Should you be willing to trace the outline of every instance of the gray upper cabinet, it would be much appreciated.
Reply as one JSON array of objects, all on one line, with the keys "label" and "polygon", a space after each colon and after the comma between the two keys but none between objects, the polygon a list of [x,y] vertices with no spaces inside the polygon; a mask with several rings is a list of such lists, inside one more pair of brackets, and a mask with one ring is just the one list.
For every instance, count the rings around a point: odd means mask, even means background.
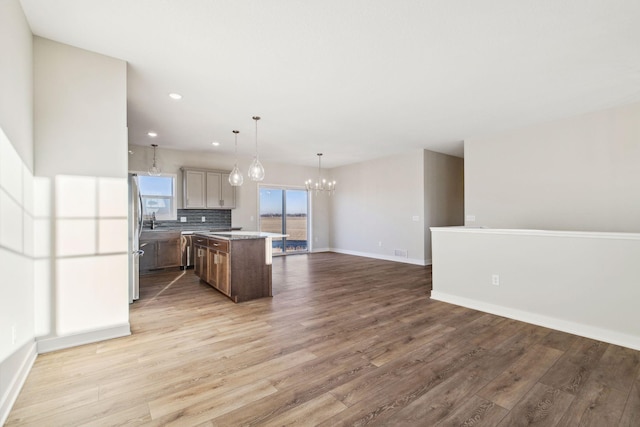
[{"label": "gray upper cabinet", "polygon": [[236,208],[236,188],[232,186],[229,182],[229,177],[230,173],[221,173],[221,197],[220,199],[222,203],[221,207],[226,208]]},{"label": "gray upper cabinet", "polygon": [[235,188],[228,183],[229,172],[221,171],[198,169],[182,168],[183,174],[183,182],[184,190],[183,205],[185,209],[232,209],[236,207]]},{"label": "gray upper cabinet", "polygon": [[183,193],[183,204],[184,208],[199,208],[201,209],[206,207],[205,190],[206,181],[205,180],[206,172],[202,171],[189,170],[183,169],[184,192]]}]

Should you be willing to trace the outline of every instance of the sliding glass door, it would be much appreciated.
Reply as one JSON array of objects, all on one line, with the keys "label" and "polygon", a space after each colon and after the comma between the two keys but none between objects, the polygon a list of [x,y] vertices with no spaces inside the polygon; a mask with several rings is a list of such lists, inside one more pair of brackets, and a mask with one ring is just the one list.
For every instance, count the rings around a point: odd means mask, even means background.
[{"label": "sliding glass door", "polygon": [[306,190],[290,189],[279,187],[260,187],[260,231],[286,234],[290,237],[273,239],[273,254],[279,254],[308,252],[308,194]]}]

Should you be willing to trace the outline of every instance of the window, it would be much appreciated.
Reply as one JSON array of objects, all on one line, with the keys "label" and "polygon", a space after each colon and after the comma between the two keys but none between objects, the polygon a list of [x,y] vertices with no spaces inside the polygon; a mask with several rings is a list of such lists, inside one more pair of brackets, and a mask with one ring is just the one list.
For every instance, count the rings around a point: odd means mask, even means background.
[{"label": "window", "polygon": [[168,174],[163,174],[159,176],[151,176],[138,174],[140,192],[142,198],[143,210],[145,217],[149,218],[154,212],[157,220],[177,220],[176,193],[176,175]]}]

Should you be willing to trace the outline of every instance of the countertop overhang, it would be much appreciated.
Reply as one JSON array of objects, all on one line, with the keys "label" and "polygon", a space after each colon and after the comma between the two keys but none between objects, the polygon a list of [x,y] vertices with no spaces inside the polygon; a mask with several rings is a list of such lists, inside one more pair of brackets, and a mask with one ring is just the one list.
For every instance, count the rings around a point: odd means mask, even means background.
[{"label": "countertop overhang", "polygon": [[274,233],[254,231],[242,231],[210,232],[202,232],[196,231],[193,233],[200,236],[207,237],[218,238],[226,240],[258,239],[277,238],[287,237],[290,235],[284,234]]}]

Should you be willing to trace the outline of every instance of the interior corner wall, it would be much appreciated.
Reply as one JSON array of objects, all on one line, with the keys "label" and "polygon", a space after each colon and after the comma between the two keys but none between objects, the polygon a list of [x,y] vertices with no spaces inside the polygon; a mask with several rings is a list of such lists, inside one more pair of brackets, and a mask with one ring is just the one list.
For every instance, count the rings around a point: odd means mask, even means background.
[{"label": "interior corner wall", "polygon": [[38,341],[38,352],[47,351],[128,334],[128,235],[126,89],[126,62],[38,37],[34,37],[34,125],[37,214],[34,226],[45,239],[37,239],[35,250],[37,254],[35,270]]},{"label": "interior corner wall", "polygon": [[33,251],[34,230],[33,221],[33,150],[33,42],[31,32],[18,0],[1,0],[0,5],[0,206],[0,269],[2,276],[0,283],[0,426],[4,423],[35,358]]},{"label": "interior corner wall", "polygon": [[536,229],[582,231],[640,232],[640,117],[640,103],[629,105],[551,122],[492,136],[473,138],[465,141],[465,214],[475,216],[475,221],[465,223],[470,226],[482,226],[491,228]]},{"label": "interior corner wall", "polygon": [[330,242],[332,250],[337,252],[424,265],[425,261],[424,242],[425,229],[424,214],[424,164],[422,150],[415,150],[409,152],[335,168],[330,171],[332,178],[337,181],[337,187],[331,201],[331,222]]},{"label": "interior corner wall", "polygon": [[432,260],[431,235],[430,227],[457,226],[464,225],[464,159],[424,149],[424,187],[425,195],[424,199],[425,235],[425,257],[427,264],[431,264]]}]

